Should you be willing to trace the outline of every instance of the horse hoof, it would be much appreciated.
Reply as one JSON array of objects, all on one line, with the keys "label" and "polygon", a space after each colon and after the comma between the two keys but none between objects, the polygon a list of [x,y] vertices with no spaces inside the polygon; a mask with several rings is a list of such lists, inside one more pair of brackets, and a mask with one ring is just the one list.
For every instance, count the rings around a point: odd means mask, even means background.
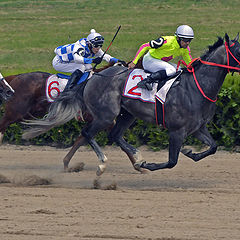
[{"label": "horse hoof", "polygon": [[69,167],[68,166],[64,166],[64,172],[66,172],[66,173],[70,171]]},{"label": "horse hoof", "polygon": [[148,174],[150,171],[147,169],[140,168],[142,169],[139,170],[141,174]]},{"label": "horse hoof", "polygon": [[98,176],[102,175],[106,168],[106,164],[103,164],[99,165],[97,169],[96,174]]},{"label": "horse hoof", "polygon": [[146,164],[146,161],[139,161],[135,163],[133,164],[135,165],[133,165],[136,170],[142,172],[143,171],[142,166],[145,162]]}]

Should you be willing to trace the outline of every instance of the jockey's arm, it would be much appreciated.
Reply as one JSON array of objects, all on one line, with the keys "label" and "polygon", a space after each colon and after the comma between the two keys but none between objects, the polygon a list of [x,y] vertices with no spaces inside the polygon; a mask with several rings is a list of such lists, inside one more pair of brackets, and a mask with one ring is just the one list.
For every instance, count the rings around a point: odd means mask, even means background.
[{"label": "jockey's arm", "polygon": [[119,59],[115,58],[108,54],[103,55],[105,56],[102,55],[104,54],[103,50],[102,49],[98,49],[100,50],[94,55],[97,57],[101,57],[103,56],[103,59],[105,61],[109,63],[109,62],[113,62],[114,63],[118,62]]},{"label": "jockey's arm", "polygon": [[182,57],[183,57],[183,61],[184,60],[186,64],[189,64],[192,60],[191,52],[189,47],[186,49],[184,50],[186,50]]},{"label": "jockey's arm", "polygon": [[142,44],[137,52],[137,53],[134,58],[132,62],[132,63],[136,65],[138,61],[145,53],[147,51],[151,48],[150,43],[145,43],[143,44]]},{"label": "jockey's arm", "polygon": [[78,42],[76,42],[73,50],[73,57],[75,62],[81,64],[91,64],[93,59],[89,58],[84,57],[85,53],[85,49],[84,45],[83,45]]}]

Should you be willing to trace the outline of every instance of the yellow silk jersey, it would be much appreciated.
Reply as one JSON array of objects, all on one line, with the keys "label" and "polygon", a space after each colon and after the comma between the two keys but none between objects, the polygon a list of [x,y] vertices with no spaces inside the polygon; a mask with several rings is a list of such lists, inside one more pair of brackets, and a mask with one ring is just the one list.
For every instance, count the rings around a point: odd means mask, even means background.
[{"label": "yellow silk jersey", "polygon": [[149,43],[145,43],[141,45],[133,61],[132,62],[136,65],[141,56],[143,56],[146,51],[149,51],[150,54],[153,58],[160,59],[167,62],[174,58],[178,56],[181,56],[186,63],[188,64],[190,63],[192,59],[189,45],[186,49],[180,47],[176,36],[164,36],[159,38],[158,46],[150,43],[155,41],[150,41]]}]

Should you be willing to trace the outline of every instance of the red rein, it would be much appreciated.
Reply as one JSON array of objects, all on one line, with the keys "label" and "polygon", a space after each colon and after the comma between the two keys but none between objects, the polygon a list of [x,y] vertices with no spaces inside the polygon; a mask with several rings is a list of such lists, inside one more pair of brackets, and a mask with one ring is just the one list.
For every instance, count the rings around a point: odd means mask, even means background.
[{"label": "red rein", "polygon": [[[201,60],[201,58],[196,58],[191,61],[188,65],[182,60],[178,61],[177,69],[177,71],[181,63],[186,66],[188,71],[193,73],[193,76],[196,84],[199,90],[203,96],[203,97],[212,102],[216,102],[217,98],[215,100],[211,99],[205,95],[205,94],[200,86],[198,81],[197,81],[194,68],[192,65],[195,61],[199,61],[204,64],[208,65],[221,67],[229,69],[228,70],[229,73],[230,71],[230,69],[235,70],[236,70],[240,71],[240,68],[229,66],[229,53],[230,54],[236,62],[240,65],[240,63],[234,56],[230,50],[226,42],[225,41],[225,45],[227,56],[227,63],[228,65],[224,65],[211,62],[209,62]],[[231,47],[236,43],[234,43],[229,47]]]}]

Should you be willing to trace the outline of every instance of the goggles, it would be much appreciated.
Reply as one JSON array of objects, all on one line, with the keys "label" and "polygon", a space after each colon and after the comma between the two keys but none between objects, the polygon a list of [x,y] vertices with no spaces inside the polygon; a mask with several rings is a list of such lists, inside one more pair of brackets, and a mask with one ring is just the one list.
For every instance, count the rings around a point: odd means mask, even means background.
[{"label": "goggles", "polygon": [[91,42],[93,47],[96,48],[101,48],[102,47],[104,42],[104,38],[102,36],[98,36],[94,38]]},{"label": "goggles", "polygon": [[104,45],[100,44],[96,44],[98,43],[94,44],[93,43],[93,48],[100,48]]},{"label": "goggles", "polygon": [[180,38],[181,41],[185,42],[189,42],[189,44],[192,40],[192,38]]}]

